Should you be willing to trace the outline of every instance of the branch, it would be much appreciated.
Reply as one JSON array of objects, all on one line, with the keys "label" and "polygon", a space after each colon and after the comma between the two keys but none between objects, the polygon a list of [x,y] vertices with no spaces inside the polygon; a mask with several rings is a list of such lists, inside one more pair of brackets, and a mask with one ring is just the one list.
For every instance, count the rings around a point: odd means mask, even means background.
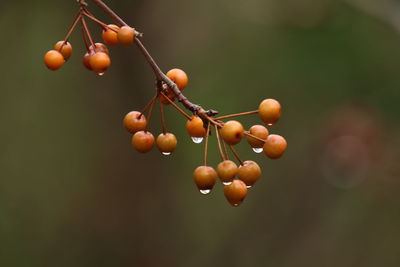
[{"label": "branch", "polygon": [[[154,73],[157,80],[164,82],[175,95],[178,101],[182,103],[184,107],[200,117],[204,120],[208,120],[209,116],[214,116],[219,113],[213,110],[206,111],[200,106],[191,102],[188,98],[185,97],[174,82],[165,75],[138,37],[142,36],[139,32],[135,37],[135,43],[138,48],[148,63],[151,67]],[[90,0],[95,4],[111,17],[118,26],[128,26],[128,24],[101,0]]]}]

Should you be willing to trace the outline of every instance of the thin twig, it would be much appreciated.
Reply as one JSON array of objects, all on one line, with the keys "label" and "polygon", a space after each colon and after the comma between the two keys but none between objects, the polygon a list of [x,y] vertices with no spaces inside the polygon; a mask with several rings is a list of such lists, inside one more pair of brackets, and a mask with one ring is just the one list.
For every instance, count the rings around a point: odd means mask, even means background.
[{"label": "thin twig", "polygon": [[145,106],[142,110],[140,115],[139,118],[140,120],[140,118],[146,111],[155,100],[157,96],[155,96],[150,99],[150,100]]},{"label": "thin twig", "polygon": [[251,137],[257,140],[265,143],[267,141],[254,135],[249,133],[248,131],[244,131],[244,135]]},{"label": "thin twig", "polygon": [[220,156],[222,161],[226,160],[225,159],[222,148],[221,144],[221,140],[219,134],[218,127],[214,125],[216,135],[218,144],[218,148]]},{"label": "thin twig", "polygon": [[232,152],[238,161],[239,161],[240,165],[243,165],[244,164],[242,160],[240,159],[239,155],[235,149],[232,145],[229,145],[230,148]]},{"label": "thin twig", "polygon": [[178,106],[166,95],[162,92],[160,92],[160,96],[161,94],[173,107],[183,115],[189,120],[191,120],[192,119],[190,115],[189,115],[183,110]]},{"label": "thin twig", "polygon": [[147,117],[147,122],[146,127],[144,131],[147,132],[148,128],[148,127],[150,124],[151,117],[155,102],[156,98],[154,98],[151,104]]},{"label": "thin twig", "polygon": [[[226,160],[229,160],[229,156],[226,144],[224,140],[222,140],[222,144],[224,149],[225,155]],[[221,136],[220,129],[218,129],[218,135]]]},{"label": "thin twig", "polygon": [[162,130],[164,135],[165,135],[167,131],[166,128],[165,118],[164,114],[163,103],[162,103],[160,98],[159,97],[159,101],[158,105],[159,103],[160,114],[162,126]]},{"label": "thin twig", "polygon": [[84,17],[82,15],[81,17],[81,21],[86,34],[94,51],[96,51],[96,47],[92,37],[90,33],[89,29],[87,25]]},{"label": "thin twig", "polygon": [[207,162],[208,150],[208,143],[210,131],[210,124],[208,124],[206,134],[205,146],[204,155],[204,166],[207,166]]},{"label": "thin twig", "polygon": [[256,114],[258,114],[258,110],[254,110],[256,111],[252,111],[240,113],[228,115],[222,116],[215,118],[215,120],[227,119],[230,118],[249,115]]},{"label": "thin twig", "polygon": [[67,43],[72,33],[80,19],[82,15],[81,14],[81,10],[79,10],[69,29],[67,34],[64,40],[64,42],[62,46],[61,46],[59,50],[61,50],[63,46]]}]

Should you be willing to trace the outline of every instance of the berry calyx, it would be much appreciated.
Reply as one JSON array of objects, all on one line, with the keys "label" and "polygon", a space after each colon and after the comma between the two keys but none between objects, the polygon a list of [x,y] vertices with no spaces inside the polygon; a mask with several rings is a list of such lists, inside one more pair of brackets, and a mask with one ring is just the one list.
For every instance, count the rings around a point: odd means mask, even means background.
[{"label": "berry calyx", "polygon": [[[269,132],[267,128],[261,125],[253,125],[249,130],[249,132],[250,134],[259,138],[263,140],[266,140],[269,134]],[[263,142],[251,136],[247,136],[247,141],[250,145],[251,147],[256,148],[261,148],[263,147],[265,142]]]},{"label": "berry calyx", "polygon": [[281,106],[279,102],[277,100],[273,99],[265,99],[260,103],[259,108],[259,115],[261,119],[264,123],[268,125],[272,125],[276,123],[279,119],[281,115]]},{"label": "berry calyx", "polygon": [[246,161],[239,167],[238,174],[239,179],[243,181],[247,186],[253,186],[257,180],[261,177],[261,170],[259,166],[256,162],[252,161],[248,160],[250,161]]},{"label": "berry calyx", "polygon": [[152,148],[154,144],[154,135],[147,131],[138,131],[140,132],[136,132],[132,137],[132,146],[139,152],[144,153],[149,152]]},{"label": "berry calyx", "polygon": [[224,194],[229,203],[234,206],[239,206],[243,201],[247,195],[247,190],[248,192],[246,185],[243,181],[239,180],[235,180],[229,185],[224,186]]},{"label": "berry calyx", "polygon": [[54,46],[54,50],[59,51],[63,56],[65,61],[66,61],[71,57],[73,49],[72,50],[72,46],[69,42],[59,41]]},{"label": "berry calyx", "polygon": [[177,86],[180,90],[181,91],[183,91],[187,85],[188,83],[188,77],[186,73],[182,70],[177,68],[174,68],[167,72],[166,74]]},{"label": "berry calyx", "polygon": [[132,111],[127,114],[126,115],[123,120],[123,124],[124,126],[130,133],[135,134],[136,132],[145,130],[145,129],[147,125],[147,121],[145,115],[140,112],[136,111]]},{"label": "berry calyx", "polygon": [[122,26],[119,30],[117,34],[118,42],[125,46],[128,46],[132,44],[134,40],[135,36],[135,30],[132,28],[128,26]]},{"label": "berry calyx", "polygon": [[173,152],[175,149],[177,145],[177,140],[174,134],[170,133],[162,133],[157,137],[156,142],[157,146],[160,151],[160,152],[169,154]]},{"label": "berry calyx", "polygon": [[274,134],[270,134],[272,135],[269,135],[263,147],[263,148],[265,155],[272,159],[277,159],[281,157],[284,153],[286,150],[287,146],[287,142],[284,137]]},{"label": "berry calyx", "polygon": [[65,60],[62,54],[59,52],[55,50],[51,50],[47,52],[44,57],[44,62],[48,69],[53,70],[57,70],[62,67],[65,61]]},{"label": "berry calyx", "polygon": [[196,116],[192,116],[191,120],[189,120],[187,121],[185,126],[187,131],[191,137],[204,137],[206,134],[206,129],[205,129],[203,120],[200,117]]},{"label": "berry calyx", "polygon": [[101,74],[105,72],[108,68],[110,66],[111,62],[109,55],[103,52],[98,52],[96,53],[90,57],[90,65],[93,71],[99,74]]},{"label": "berry calyx", "polygon": [[217,173],[212,167],[206,166],[200,166],[195,169],[195,170],[193,174],[194,181],[197,186],[199,190],[211,190],[215,184],[217,179]]},{"label": "berry calyx", "polygon": [[222,128],[221,129],[221,135],[225,142],[229,144],[230,145],[235,145],[239,143],[242,139],[244,134],[244,130],[242,124],[237,121],[233,120],[226,122]]},{"label": "berry calyx", "polygon": [[238,168],[236,164],[233,161],[229,160],[224,160],[217,165],[217,169],[216,170],[218,175],[220,179],[223,183],[231,182],[237,174],[238,172]]},{"label": "berry calyx", "polygon": [[119,44],[118,35],[119,34],[117,34],[120,29],[117,25],[111,24],[110,23],[107,27],[109,28],[103,30],[102,35],[103,41],[108,45],[113,46]]}]

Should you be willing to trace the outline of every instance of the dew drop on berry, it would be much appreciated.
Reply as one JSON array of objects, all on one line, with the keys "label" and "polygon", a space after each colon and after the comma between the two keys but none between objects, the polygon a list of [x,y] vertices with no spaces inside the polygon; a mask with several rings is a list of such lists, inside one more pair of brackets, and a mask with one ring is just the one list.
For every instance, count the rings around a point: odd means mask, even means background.
[{"label": "dew drop on berry", "polygon": [[171,155],[171,152],[162,152],[163,155],[167,156]]},{"label": "dew drop on berry", "polygon": [[232,184],[231,180],[230,182],[223,182],[224,185],[228,185]]},{"label": "dew drop on berry", "polygon": [[255,153],[259,153],[258,154],[263,152],[263,148],[253,148],[253,150]]},{"label": "dew drop on berry", "polygon": [[203,143],[202,142],[204,138],[202,137],[191,137],[193,142],[197,144]]},{"label": "dew drop on berry", "polygon": [[274,125],[271,123],[268,124],[269,128],[270,127]]},{"label": "dew drop on berry", "polygon": [[96,73],[100,76],[102,76],[106,73],[104,72],[100,72],[102,73]]},{"label": "dew drop on berry", "polygon": [[237,203],[234,204],[235,208],[236,207],[240,205]]},{"label": "dew drop on berry", "polygon": [[253,186],[247,185],[246,188],[248,189],[252,187]]},{"label": "dew drop on berry", "polygon": [[209,189],[205,189],[207,190],[199,190],[201,194],[206,195],[210,193],[212,191]]}]

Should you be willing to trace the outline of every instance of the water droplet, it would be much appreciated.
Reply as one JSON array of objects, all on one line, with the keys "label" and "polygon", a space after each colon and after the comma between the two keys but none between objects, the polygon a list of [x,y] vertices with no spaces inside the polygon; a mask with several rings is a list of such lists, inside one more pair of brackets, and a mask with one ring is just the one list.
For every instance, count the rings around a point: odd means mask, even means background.
[{"label": "water droplet", "polygon": [[106,73],[104,72],[100,72],[102,73],[96,73],[100,76],[102,76]]},{"label": "water droplet", "polygon": [[210,193],[212,191],[209,189],[205,189],[207,190],[200,190],[200,193],[204,195],[206,195]]},{"label": "water droplet", "polygon": [[237,203],[234,204],[235,208],[236,207],[240,205]]},{"label": "water droplet", "polygon": [[271,123],[269,123],[268,126],[270,126],[270,127],[274,125]]},{"label": "water droplet", "polygon": [[247,189],[248,187],[248,189],[252,187],[253,186],[246,186]]},{"label": "water droplet", "polygon": [[230,182],[223,182],[224,185],[228,185],[232,184],[231,180]]},{"label": "water droplet", "polygon": [[192,137],[192,141],[197,144],[200,144],[203,140],[205,138],[201,137]]},{"label": "water droplet", "polygon": [[167,156],[171,155],[171,152],[162,152],[163,155]]},{"label": "water droplet", "polygon": [[263,152],[263,148],[253,148],[253,151],[256,153],[262,153]]}]

